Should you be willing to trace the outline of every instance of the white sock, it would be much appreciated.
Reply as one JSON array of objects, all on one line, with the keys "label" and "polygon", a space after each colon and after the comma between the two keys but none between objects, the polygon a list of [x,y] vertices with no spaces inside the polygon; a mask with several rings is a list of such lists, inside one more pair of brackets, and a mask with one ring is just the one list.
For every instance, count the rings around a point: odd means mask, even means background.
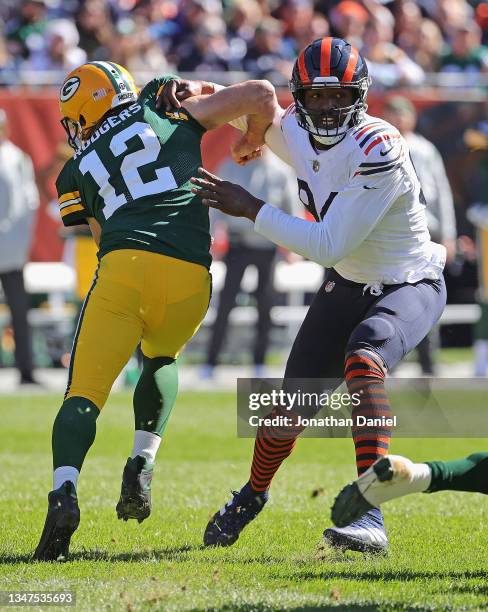
[{"label": "white sock", "polygon": [[431,469],[429,465],[425,463],[413,463],[413,478],[410,484],[410,489],[409,493],[424,492],[428,489],[431,483],[432,477],[432,473]]},{"label": "white sock", "polygon": [[57,489],[66,481],[71,481],[74,485],[76,489],[79,476],[80,472],[75,467],[69,466],[62,466],[55,469],[53,475],[53,490]]},{"label": "white sock", "polygon": [[134,436],[134,443],[131,455],[131,459],[139,455],[145,457],[150,463],[154,463],[161,441],[161,437],[156,434],[144,431],[145,430],[136,430]]},{"label": "white sock", "polygon": [[475,371],[475,376],[479,376],[482,377],[486,376],[487,371],[488,367],[488,340],[477,340],[474,344],[474,349],[475,361],[474,365]]}]

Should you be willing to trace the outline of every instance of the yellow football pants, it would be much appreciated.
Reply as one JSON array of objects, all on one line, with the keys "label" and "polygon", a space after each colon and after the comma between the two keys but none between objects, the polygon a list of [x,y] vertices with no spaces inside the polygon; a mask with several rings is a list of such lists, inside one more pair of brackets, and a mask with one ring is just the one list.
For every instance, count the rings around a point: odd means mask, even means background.
[{"label": "yellow football pants", "polygon": [[112,251],[101,259],[94,281],[83,306],[75,336],[71,358],[69,378],[65,399],[75,396],[90,399],[100,410],[105,403],[113,383],[140,342],[143,354],[147,357],[176,357],[183,347],[197,331],[206,313],[210,299],[211,279],[209,272],[204,266],[150,252],[128,249]]}]

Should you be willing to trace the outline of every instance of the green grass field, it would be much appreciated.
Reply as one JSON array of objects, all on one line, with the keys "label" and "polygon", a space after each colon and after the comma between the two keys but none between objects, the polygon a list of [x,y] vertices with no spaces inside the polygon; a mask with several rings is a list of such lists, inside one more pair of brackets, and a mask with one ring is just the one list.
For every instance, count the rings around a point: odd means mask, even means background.
[{"label": "green grass field", "polygon": [[[247,480],[253,440],[235,439],[235,396],[222,393],[182,393],[160,451],[153,488],[153,515],[142,524],[118,522],[115,512],[122,469],[132,443],[132,418],[130,394],[113,394],[98,422],[98,436],[86,462],[78,490],[83,520],[71,543],[72,560],[66,564],[32,563],[28,560],[37,542],[45,516],[46,496],[51,484],[50,428],[60,400],[60,396],[0,396],[1,465],[0,492],[0,590],[76,590],[77,610],[226,610],[401,609],[479,609],[488,605],[488,583],[486,522],[488,503],[481,495],[446,493],[405,497],[384,508],[392,548],[387,558],[368,558],[354,552],[342,556],[320,546],[322,530],[329,525],[329,506],[340,487],[354,475],[352,443],[348,440],[300,440],[294,453],[276,477],[269,505],[232,548],[212,550],[202,548],[202,533],[209,516],[229,498],[229,491]],[[410,455],[413,459],[453,458],[486,448],[486,440],[395,440],[391,451]]]}]

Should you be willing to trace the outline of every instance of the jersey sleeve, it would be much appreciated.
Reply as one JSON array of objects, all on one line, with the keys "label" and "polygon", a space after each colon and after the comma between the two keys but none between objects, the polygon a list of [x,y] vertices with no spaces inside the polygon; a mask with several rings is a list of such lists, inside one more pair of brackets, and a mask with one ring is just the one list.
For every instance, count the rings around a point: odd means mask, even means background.
[{"label": "jersey sleeve", "polygon": [[479,229],[488,229],[488,204],[478,203],[470,207],[467,211],[467,217],[469,221]]},{"label": "jersey sleeve", "polygon": [[59,210],[63,224],[67,227],[78,225],[88,224],[87,218],[92,216],[86,207],[81,197],[80,192],[72,176],[70,160],[63,168],[56,181],[56,187],[58,195]]},{"label": "jersey sleeve", "polygon": [[[324,205],[320,214],[320,221],[316,223],[292,217],[268,204],[262,207],[256,218],[255,227],[256,231],[277,244],[301,255],[326,267],[331,267],[357,248],[368,236],[398,198],[411,188],[410,183],[402,169],[405,152],[402,146],[396,144],[382,156],[383,147],[377,147],[377,151],[368,156],[361,152],[353,156],[351,172],[352,176],[346,187],[340,192],[332,192]],[[376,135],[372,135],[373,143]]]}]

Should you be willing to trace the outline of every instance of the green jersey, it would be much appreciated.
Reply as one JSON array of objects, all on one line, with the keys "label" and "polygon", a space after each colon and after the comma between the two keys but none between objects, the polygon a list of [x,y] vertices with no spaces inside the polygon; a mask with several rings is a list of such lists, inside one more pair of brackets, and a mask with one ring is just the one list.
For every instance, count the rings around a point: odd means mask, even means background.
[{"label": "green jersey", "polygon": [[137,101],[114,115],[108,117],[65,165],[56,182],[61,216],[65,226],[83,224],[89,216],[95,218],[102,228],[99,257],[118,249],[141,249],[204,265],[209,268],[211,260],[208,209],[201,204],[201,198],[192,193],[190,179],[202,164],[200,145],[205,129],[183,109],[171,112],[157,111],[155,105],[159,89],[169,78],[163,77],[152,81],[143,88]]}]

